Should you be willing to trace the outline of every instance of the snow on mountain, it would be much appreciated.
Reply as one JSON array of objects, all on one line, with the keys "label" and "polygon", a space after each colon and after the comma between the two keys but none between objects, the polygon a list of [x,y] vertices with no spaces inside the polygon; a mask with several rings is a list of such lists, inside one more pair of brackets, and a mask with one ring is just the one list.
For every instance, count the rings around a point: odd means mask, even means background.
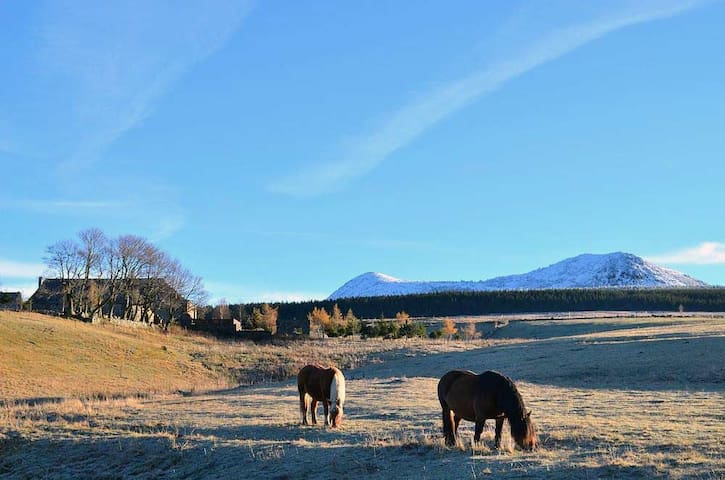
[{"label": "snow on mountain", "polygon": [[343,285],[329,296],[331,300],[349,297],[382,296],[401,295],[449,291],[525,290],[531,289],[582,288],[611,287],[702,287],[708,284],[680,272],[653,264],[629,253],[618,252],[606,254],[584,254],[561,261],[552,265],[523,274],[498,277],[481,281],[413,281],[403,280],[381,273],[369,272],[354,278]]}]

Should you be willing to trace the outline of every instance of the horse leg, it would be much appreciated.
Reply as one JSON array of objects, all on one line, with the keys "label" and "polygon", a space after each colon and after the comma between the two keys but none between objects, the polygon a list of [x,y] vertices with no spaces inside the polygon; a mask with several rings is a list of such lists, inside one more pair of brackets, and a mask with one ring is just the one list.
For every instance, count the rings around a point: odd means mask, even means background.
[{"label": "horse leg", "polygon": [[459,425],[462,419],[462,418],[457,415],[454,414],[454,421],[453,426],[454,436],[457,437],[458,437],[457,430],[458,432]]},{"label": "horse leg", "polygon": [[301,391],[300,394],[300,408],[302,419],[302,424],[304,425],[308,425],[307,418],[307,394]]},{"label": "horse leg", "polygon": [[330,425],[329,412],[330,407],[330,403],[328,400],[324,400],[323,402],[324,416],[325,422],[324,422],[326,426]]},{"label": "horse leg", "polygon": [[456,433],[454,427],[453,412],[446,405],[442,405],[442,411],[443,431],[446,445],[450,446],[455,445],[456,441]]},{"label": "horse leg", "polygon": [[318,401],[313,398],[311,401],[311,412],[312,424],[316,425],[317,423],[316,414]]},{"label": "horse leg", "polygon": [[496,418],[495,437],[495,446],[496,448],[500,448],[501,444],[501,437],[504,420],[504,417],[499,417],[501,418]]},{"label": "horse leg", "polygon": [[478,443],[479,441],[480,443],[480,438],[485,425],[485,419],[481,421],[476,421],[475,425],[474,438],[474,442]]}]

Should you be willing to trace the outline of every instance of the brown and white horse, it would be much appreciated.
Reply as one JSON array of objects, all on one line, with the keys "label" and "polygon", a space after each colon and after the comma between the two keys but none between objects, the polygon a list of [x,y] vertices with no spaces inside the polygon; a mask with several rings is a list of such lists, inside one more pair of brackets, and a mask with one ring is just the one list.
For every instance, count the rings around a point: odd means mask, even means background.
[{"label": "brown and white horse", "polygon": [[316,415],[317,403],[322,401],[324,408],[324,423],[333,427],[338,427],[342,421],[343,413],[343,406],[346,394],[344,377],[341,371],[335,367],[325,368],[319,365],[307,365],[300,370],[298,377],[298,389],[300,397],[300,407],[303,425],[308,425],[307,418],[308,406],[311,412],[312,424],[317,424]]},{"label": "brown and white horse", "polygon": [[486,419],[495,419],[496,424],[495,435],[495,447],[500,447],[501,436],[504,419],[508,419],[511,430],[511,435],[519,447],[529,451],[536,447],[537,441],[534,425],[530,417],[531,411],[527,412],[522,398],[512,380],[498,372],[486,371],[478,375],[469,371],[454,370],[447,373],[440,379],[438,386],[438,395],[442,410],[443,428],[446,444],[455,445],[460,420],[475,422],[474,441],[479,442]]}]

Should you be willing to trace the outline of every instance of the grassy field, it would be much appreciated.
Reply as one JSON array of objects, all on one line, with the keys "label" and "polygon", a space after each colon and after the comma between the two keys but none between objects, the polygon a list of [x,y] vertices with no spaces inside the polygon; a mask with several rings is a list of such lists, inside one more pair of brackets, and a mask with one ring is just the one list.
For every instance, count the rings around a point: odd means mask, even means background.
[{"label": "grassy field", "polygon": [[394,342],[380,340],[336,342],[332,341],[282,342],[271,344],[225,341],[179,331],[169,334],[143,328],[122,327],[109,324],[91,324],[31,313],[0,312],[0,402],[11,403],[20,400],[33,402],[69,398],[96,398],[146,396],[159,393],[194,392],[260,383],[290,378],[304,365],[311,362],[333,363],[347,369],[369,362],[377,362],[403,354],[402,350],[435,352],[475,348],[479,344],[451,344],[441,341],[409,340]]},{"label": "grassy field", "polygon": [[[330,341],[260,346],[71,323],[76,332],[65,332],[66,321],[33,316],[18,318],[3,313],[0,317],[0,381],[4,400],[0,408],[0,476],[6,478],[274,478],[278,479],[387,478],[725,478],[725,320],[721,318],[639,318],[515,321],[495,330],[489,340],[473,342]],[[542,447],[531,453],[513,451],[506,436],[507,449],[493,450],[491,424],[481,445],[471,445],[472,424],[461,424],[462,440],[456,448],[444,448],[440,432],[440,413],[435,391],[438,376],[453,368],[500,370],[514,378],[537,423]],[[296,390],[292,380],[218,389],[241,379],[284,378],[298,363],[317,358],[343,365],[348,380],[346,414],[341,430],[300,426]],[[87,356],[98,364],[80,377],[63,364]],[[70,345],[59,340],[55,349],[43,347],[48,336],[60,336],[60,329]],[[265,365],[265,375],[255,377],[248,365]],[[64,398],[56,401],[18,401],[29,398]],[[22,351],[43,352],[36,362]],[[128,395],[102,399],[97,393]],[[136,346],[133,355],[124,354],[130,343]],[[66,348],[70,353],[54,356],[52,352]],[[173,372],[183,364],[186,374]]]}]

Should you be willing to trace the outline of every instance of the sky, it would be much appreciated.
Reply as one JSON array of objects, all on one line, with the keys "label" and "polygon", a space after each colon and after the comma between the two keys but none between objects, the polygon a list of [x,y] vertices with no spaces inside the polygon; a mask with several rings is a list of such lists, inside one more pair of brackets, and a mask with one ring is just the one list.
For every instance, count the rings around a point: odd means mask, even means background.
[{"label": "sky", "polygon": [[95,226],[110,236],[132,234],[146,237],[203,279],[213,302],[290,301],[325,298],[347,280],[371,270],[410,280],[477,280],[529,271],[581,253],[630,252],[718,286],[725,283],[725,1],[476,1],[253,2],[248,0],[99,2],[75,1],[0,2],[0,290],[32,294],[39,275],[51,275],[43,261],[46,247]]}]

